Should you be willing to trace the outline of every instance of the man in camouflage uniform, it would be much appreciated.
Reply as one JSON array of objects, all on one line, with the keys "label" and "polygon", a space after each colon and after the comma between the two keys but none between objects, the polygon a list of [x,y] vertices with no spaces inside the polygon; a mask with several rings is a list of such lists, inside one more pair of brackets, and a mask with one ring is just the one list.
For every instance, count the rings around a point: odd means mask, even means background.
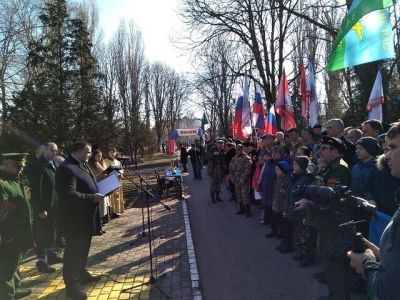
[{"label": "man in camouflage uniform", "polygon": [[252,163],[251,158],[244,152],[243,145],[238,143],[236,146],[236,156],[232,160],[229,167],[229,174],[231,179],[235,185],[235,189],[237,200],[239,204],[239,210],[235,213],[238,215],[246,213],[247,218],[251,216],[250,211],[250,183]]},{"label": "man in camouflage uniform", "polygon": [[20,182],[19,178],[22,170],[25,165],[26,153],[8,153],[2,154],[3,166],[0,176],[0,299],[4,300],[21,298],[30,294],[32,290],[20,288],[20,282],[19,265],[25,251],[33,246],[31,226],[31,215],[27,199],[24,185]]},{"label": "man in camouflage uniform", "polygon": [[225,165],[225,152],[223,148],[224,141],[220,139],[216,141],[216,145],[207,149],[207,159],[208,163],[207,168],[207,173],[210,178],[210,195],[212,203],[216,203],[216,201],[222,201],[220,197],[220,183],[225,173],[226,166]]},{"label": "man in camouflage uniform", "polygon": [[[349,236],[338,228],[339,223],[346,222],[347,215],[346,208],[337,203],[331,203],[329,206],[329,211],[319,209],[318,205],[306,199],[303,199],[296,203],[298,209],[302,209],[306,206],[310,207],[311,221],[317,228],[319,243],[319,249],[321,256],[323,273],[325,277],[329,292],[329,296],[320,298],[320,300],[345,300],[350,299],[350,292],[348,274],[349,271],[346,253],[349,247]],[[321,160],[325,163],[325,167],[320,170],[317,175],[314,183],[318,185],[331,187],[338,186],[348,186],[350,181],[350,174],[347,163],[342,159],[342,155],[345,151],[346,147],[340,139],[324,136],[322,142],[319,152]]]}]

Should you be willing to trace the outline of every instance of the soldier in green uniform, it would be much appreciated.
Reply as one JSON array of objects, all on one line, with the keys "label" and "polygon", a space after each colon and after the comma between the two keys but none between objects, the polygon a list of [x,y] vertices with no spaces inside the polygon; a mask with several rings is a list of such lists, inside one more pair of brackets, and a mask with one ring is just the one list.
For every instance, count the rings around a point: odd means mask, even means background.
[{"label": "soldier in green uniform", "polygon": [[239,204],[239,210],[235,213],[238,215],[246,213],[246,217],[251,217],[250,208],[250,182],[252,166],[252,162],[250,157],[244,152],[243,145],[238,143],[236,146],[236,156],[232,160],[229,167],[229,172],[230,178],[233,182],[235,186],[236,197]]},{"label": "soldier in green uniform", "polygon": [[25,189],[19,178],[25,163],[27,153],[8,153],[2,154],[3,166],[0,176],[0,299],[4,300],[21,298],[30,294],[32,290],[26,289],[21,289],[20,284],[19,265],[24,252],[33,246],[31,226],[31,216],[28,202],[25,193]]},{"label": "soldier in green uniform", "polygon": [[[345,300],[350,299],[350,292],[348,276],[349,269],[346,254],[347,249],[348,251],[350,237],[344,232],[339,230],[338,225],[343,222],[345,222],[348,215],[345,208],[336,203],[330,204],[329,211],[321,210],[313,202],[303,199],[296,203],[296,210],[302,209],[309,205],[311,221],[317,228],[323,273],[327,283],[329,292],[329,296],[320,298],[320,300],[326,299],[333,300]],[[319,152],[321,160],[325,163],[325,167],[320,170],[317,175],[314,183],[318,185],[333,187],[337,185],[341,186],[345,186],[349,185],[350,179],[350,173],[346,162],[342,159],[342,155],[345,151],[346,147],[340,139],[324,136],[322,142]]]},{"label": "soldier in green uniform", "polygon": [[207,173],[210,178],[210,195],[212,203],[216,203],[216,201],[221,201],[220,195],[220,183],[225,173],[226,166],[225,165],[225,152],[223,148],[224,140],[218,139],[215,146],[211,147],[207,150],[207,162],[208,160],[207,169]]}]

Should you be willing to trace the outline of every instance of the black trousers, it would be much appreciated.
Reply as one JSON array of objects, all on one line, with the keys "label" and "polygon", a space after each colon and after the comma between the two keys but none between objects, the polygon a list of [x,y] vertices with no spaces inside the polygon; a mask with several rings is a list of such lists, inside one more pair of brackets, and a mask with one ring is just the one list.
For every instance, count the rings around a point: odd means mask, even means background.
[{"label": "black trousers", "polygon": [[55,255],[51,248],[54,247],[55,243],[56,226],[56,222],[54,218],[43,219],[34,219],[34,233],[36,246],[35,250],[38,259],[48,263],[48,256]]},{"label": "black trousers", "polygon": [[91,243],[92,236],[85,236],[81,237],[66,237],[66,246],[63,259],[63,278],[67,289],[72,288],[77,284],[85,270],[87,260]]}]

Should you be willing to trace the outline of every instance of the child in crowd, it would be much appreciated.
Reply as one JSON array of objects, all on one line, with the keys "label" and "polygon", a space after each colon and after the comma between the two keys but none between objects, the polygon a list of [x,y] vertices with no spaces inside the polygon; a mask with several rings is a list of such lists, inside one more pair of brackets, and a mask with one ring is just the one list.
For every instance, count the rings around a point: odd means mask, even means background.
[{"label": "child in crowd", "polygon": [[271,228],[271,232],[265,236],[268,238],[275,237],[283,237],[285,229],[282,222],[283,217],[283,213],[287,213],[288,198],[288,194],[290,183],[290,175],[292,172],[292,168],[286,160],[282,160],[277,162],[275,170],[276,172],[276,179],[274,187],[273,201],[272,205]]}]

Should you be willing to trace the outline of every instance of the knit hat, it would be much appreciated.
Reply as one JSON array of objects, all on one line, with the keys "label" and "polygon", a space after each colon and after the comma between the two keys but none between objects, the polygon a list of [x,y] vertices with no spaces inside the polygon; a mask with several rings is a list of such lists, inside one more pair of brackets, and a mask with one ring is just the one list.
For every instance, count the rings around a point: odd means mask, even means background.
[{"label": "knit hat", "polygon": [[277,165],[282,171],[283,172],[286,174],[288,174],[292,173],[292,168],[289,164],[288,162],[283,160],[284,161],[279,161],[277,164]]},{"label": "knit hat", "polygon": [[363,137],[357,141],[356,145],[359,145],[365,149],[371,156],[375,156],[381,153],[381,149],[376,139],[372,137]]},{"label": "knit hat", "polygon": [[295,162],[299,165],[302,170],[306,171],[309,164],[309,160],[307,156],[299,156],[295,158]]}]

